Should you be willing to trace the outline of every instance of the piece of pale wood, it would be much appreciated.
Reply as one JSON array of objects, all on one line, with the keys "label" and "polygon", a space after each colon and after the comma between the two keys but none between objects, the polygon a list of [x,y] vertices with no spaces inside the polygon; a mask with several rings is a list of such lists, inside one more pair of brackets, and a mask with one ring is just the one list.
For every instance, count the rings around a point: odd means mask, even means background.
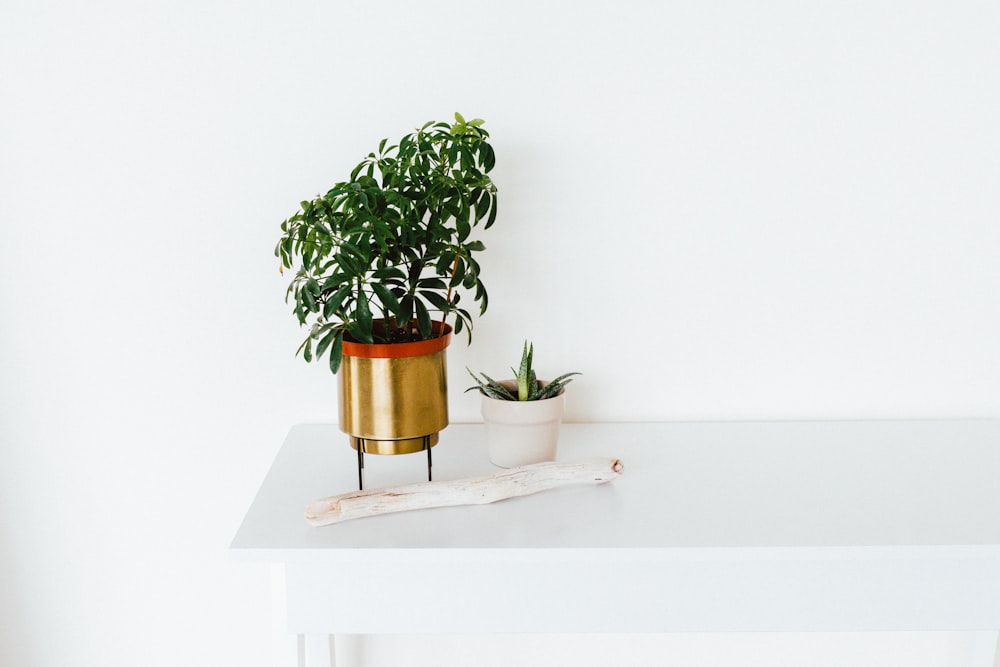
[{"label": "piece of pale wood", "polygon": [[427,482],[394,487],[345,493],[312,502],[306,508],[306,521],[313,526],[321,526],[353,519],[389,513],[446,506],[485,504],[569,485],[607,483],[622,473],[623,465],[618,458],[593,458],[571,463],[548,462],[522,466],[486,476],[436,482]]}]

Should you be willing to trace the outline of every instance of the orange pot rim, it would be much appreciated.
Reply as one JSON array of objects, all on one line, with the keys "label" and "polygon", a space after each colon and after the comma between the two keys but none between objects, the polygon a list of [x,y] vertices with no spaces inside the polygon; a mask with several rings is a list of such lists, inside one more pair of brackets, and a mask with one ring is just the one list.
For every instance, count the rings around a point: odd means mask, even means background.
[{"label": "orange pot rim", "polygon": [[343,355],[359,358],[403,358],[420,356],[434,353],[444,350],[450,343],[452,329],[450,325],[444,324],[444,334],[437,337],[425,340],[403,343],[381,344],[368,344],[345,340],[342,344]]}]

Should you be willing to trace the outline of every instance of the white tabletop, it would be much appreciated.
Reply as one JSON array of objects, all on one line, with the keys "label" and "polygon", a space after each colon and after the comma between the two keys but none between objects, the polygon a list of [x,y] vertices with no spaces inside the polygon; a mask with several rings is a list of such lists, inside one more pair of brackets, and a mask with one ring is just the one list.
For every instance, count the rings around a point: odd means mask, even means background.
[{"label": "white tabletop", "polygon": [[[622,458],[626,470],[620,478],[604,486],[563,489],[485,506],[433,509],[370,518],[319,528],[307,526],[302,516],[305,505],[313,499],[357,489],[356,457],[335,425],[302,425],[292,428],[231,546],[234,551],[254,558],[284,560],[285,554],[267,553],[306,549],[454,548],[641,548],[946,545],[1000,545],[1000,420],[936,421],[564,424],[560,443],[559,460],[604,456]],[[483,425],[455,424],[445,430],[433,451],[435,480],[496,472],[487,456]],[[370,487],[422,481],[427,463],[422,453],[401,457],[367,456],[366,485]]]},{"label": "white tabletop", "polygon": [[[290,628],[297,632],[567,631],[638,632],[730,630],[891,630],[1000,628],[1000,420],[923,421],[565,424],[560,441],[559,460],[601,456],[621,458],[625,467],[622,477],[602,486],[566,488],[488,505],[423,510],[356,520],[318,528],[307,525],[302,512],[310,500],[357,489],[356,455],[334,425],[305,425],[292,428],[231,546],[236,558],[285,563]],[[492,473],[482,424],[448,426],[433,451],[435,480]],[[368,488],[420,481],[426,474],[425,455],[366,457]]]}]

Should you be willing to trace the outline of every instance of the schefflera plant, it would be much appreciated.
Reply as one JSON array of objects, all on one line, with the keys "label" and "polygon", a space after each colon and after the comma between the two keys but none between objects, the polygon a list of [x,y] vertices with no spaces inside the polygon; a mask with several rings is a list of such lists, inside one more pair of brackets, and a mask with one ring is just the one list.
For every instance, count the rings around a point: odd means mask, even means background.
[{"label": "schefflera plant", "polygon": [[477,385],[467,388],[466,392],[476,390],[491,398],[508,401],[533,401],[542,400],[558,395],[571,380],[572,376],[581,374],[577,372],[566,373],[543,385],[538,379],[532,366],[533,354],[533,345],[525,341],[520,364],[518,371],[511,369],[515,374],[516,393],[484,373],[480,373],[481,379],[467,367],[466,369],[475,381]]},{"label": "schefflera plant", "polygon": [[472,294],[481,315],[487,310],[488,296],[475,255],[485,249],[483,242],[472,237],[476,227],[491,228],[497,216],[497,190],[489,174],[495,164],[495,155],[482,119],[467,120],[456,111],[454,123],[430,121],[391,146],[386,139],[351,171],[349,180],[337,183],[323,195],[301,203],[301,209],[281,224],[282,236],[275,249],[282,271],[298,266],[285,296],[301,326],[310,325],[309,333],[299,348],[307,362],[329,354],[329,367],[334,374],[340,368],[343,338],[366,344],[411,342],[441,335],[450,316],[456,333],[465,330],[471,343],[472,317],[460,303],[462,289]]}]

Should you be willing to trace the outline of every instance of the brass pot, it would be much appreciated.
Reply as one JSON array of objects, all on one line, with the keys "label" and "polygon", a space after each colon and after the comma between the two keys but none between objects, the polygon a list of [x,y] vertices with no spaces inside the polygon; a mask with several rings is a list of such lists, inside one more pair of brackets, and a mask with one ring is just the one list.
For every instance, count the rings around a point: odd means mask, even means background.
[{"label": "brass pot", "polygon": [[349,435],[352,448],[362,447],[363,453],[384,454],[402,454],[420,451],[437,444],[439,432],[448,425],[446,348],[450,342],[451,326],[436,322],[432,328],[437,337],[418,342],[371,345],[344,340],[342,363],[338,373],[340,429]]}]

